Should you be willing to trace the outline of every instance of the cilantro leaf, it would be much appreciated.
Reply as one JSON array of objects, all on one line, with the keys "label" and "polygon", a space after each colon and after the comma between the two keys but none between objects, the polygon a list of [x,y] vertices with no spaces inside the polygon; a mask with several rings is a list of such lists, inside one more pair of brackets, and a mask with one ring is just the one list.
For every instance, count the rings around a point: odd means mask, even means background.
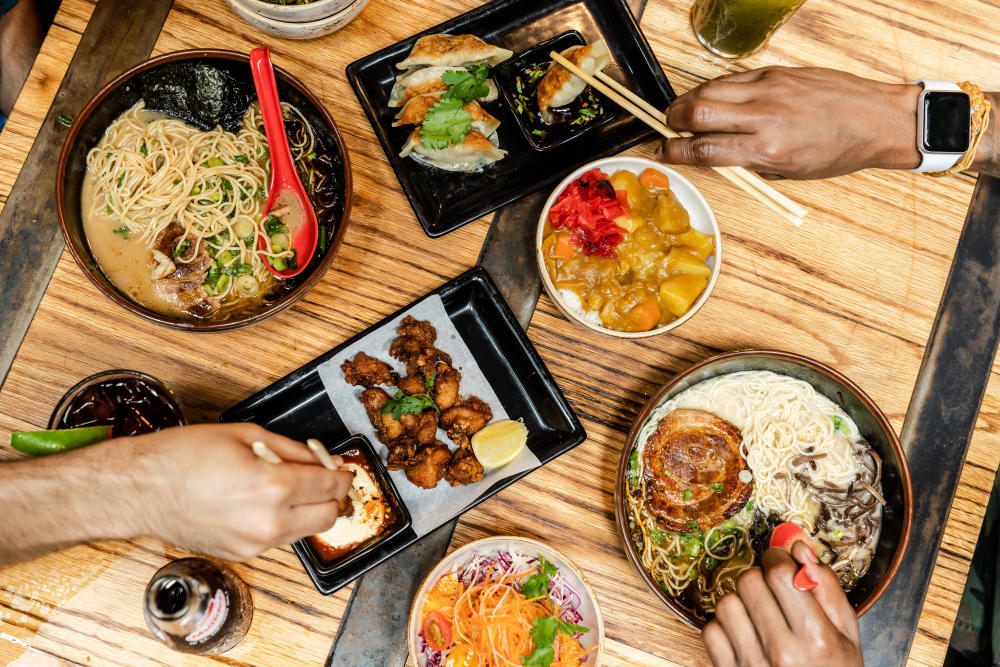
[{"label": "cilantro leaf", "polygon": [[589,628],[565,621],[559,620],[557,622],[557,629],[564,634],[570,637],[576,636],[576,634],[589,632]]},{"label": "cilantro leaf", "polygon": [[522,657],[521,664],[527,667],[549,667],[555,658],[555,651],[552,645],[556,635],[558,621],[552,616],[534,618],[532,629],[529,633],[535,648],[529,655]]},{"label": "cilantro leaf", "polygon": [[402,390],[398,390],[395,396],[387,401],[381,409],[382,414],[392,414],[393,419],[398,420],[405,415],[419,414],[430,407],[438,410],[437,406],[433,399],[426,393],[411,395],[406,395]]},{"label": "cilantro leaf", "polygon": [[539,554],[539,572],[528,577],[522,586],[521,593],[530,599],[548,595],[550,583],[549,577],[554,575],[558,572],[558,568],[551,563],[546,561],[543,556]]},{"label": "cilantro leaf", "polygon": [[420,132],[420,140],[424,147],[434,150],[446,149],[448,145],[461,143],[472,129],[471,123],[472,119],[471,115],[463,109],[463,102],[458,99],[441,99],[426,113]]},{"label": "cilantro leaf", "polygon": [[427,393],[430,395],[434,389],[436,377],[436,370],[430,374],[425,376],[425,388],[427,389]]},{"label": "cilantro leaf", "polygon": [[456,99],[461,101],[463,105],[476,99],[486,97],[489,93],[489,88],[486,82],[488,74],[488,67],[482,64],[474,67],[471,71],[447,71],[442,76],[442,81],[450,86],[443,96],[443,99]]}]

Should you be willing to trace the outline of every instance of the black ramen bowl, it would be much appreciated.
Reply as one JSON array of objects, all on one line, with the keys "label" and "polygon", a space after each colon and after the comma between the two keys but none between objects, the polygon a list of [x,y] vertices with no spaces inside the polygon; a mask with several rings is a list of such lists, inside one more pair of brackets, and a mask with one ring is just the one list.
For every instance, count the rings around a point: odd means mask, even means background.
[{"label": "black ramen bowl", "polygon": [[629,531],[625,486],[631,453],[636,448],[638,435],[653,409],[677,394],[705,380],[739,371],[770,371],[804,381],[843,409],[856,424],[861,434],[882,459],[882,492],[887,502],[883,510],[881,531],[870,569],[846,596],[859,616],[868,610],[891,584],[906,551],[912,523],[912,486],[906,459],[900,442],[887,418],[872,400],[856,385],[837,371],[807,357],[779,351],[756,350],[725,353],[705,360],[678,374],[647,401],[631,428],[622,451],[617,472],[615,495],[616,524],[628,559],[651,592],[687,624],[697,628],[704,624],[659,587],[642,565]]},{"label": "black ramen bowl", "polygon": [[[256,311],[237,315],[225,320],[185,319],[162,314],[140,305],[116,288],[99,267],[86,239],[82,220],[81,191],[86,169],[86,155],[100,141],[109,125],[142,98],[148,108],[167,112],[208,130],[217,122],[225,124],[241,116],[250,102],[256,99],[247,54],[223,50],[200,49],[172,52],[149,59],[123,72],[98,91],[74,120],[59,159],[56,186],[57,208],[68,247],[85,275],[112,300],[128,310],[148,320],[170,328],[193,331],[217,331],[239,328],[273,315],[297,301],[318,282],[332,262],[345,232],[351,204],[352,186],[350,162],[344,141],[331,115],[313,93],[292,75],[278,67],[274,67],[280,99],[296,106],[309,122],[322,149],[331,159],[340,192],[335,205],[335,223],[324,254],[311,259],[309,267],[294,279],[295,285],[279,298]],[[186,80],[171,82],[185,72],[185,67],[207,72],[212,85],[190,86]]]}]

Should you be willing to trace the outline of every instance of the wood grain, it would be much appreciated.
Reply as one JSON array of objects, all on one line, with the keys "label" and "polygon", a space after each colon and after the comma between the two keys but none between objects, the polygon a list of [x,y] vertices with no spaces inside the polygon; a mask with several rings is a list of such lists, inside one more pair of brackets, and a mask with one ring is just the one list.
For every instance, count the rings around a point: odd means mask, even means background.
[{"label": "wood grain", "polygon": [[[506,532],[549,542],[583,567],[595,587],[608,624],[608,664],[689,665],[707,661],[698,637],[657,604],[623,557],[612,512],[614,470],[624,435],[644,401],[672,374],[718,351],[771,346],[806,354],[838,368],[866,390],[900,428],[973,186],[968,176],[939,180],[901,173],[867,172],[820,183],[780,183],[777,187],[813,210],[804,227],[793,230],[708,170],[683,169],[711,202],[724,233],[722,274],[713,296],[698,315],[676,332],[641,342],[613,341],[571,326],[543,296],[528,333],[587,428],[589,441],[464,516],[452,544]],[[479,4],[472,0],[425,2],[373,0],[356,21],[339,33],[305,44],[276,40],[250,29],[216,1],[177,0],[154,53],[198,46],[244,49],[263,43],[271,44],[274,61],[300,77],[328,106],[342,128],[354,165],[356,203],[341,252],[323,281],[298,306],[248,330],[196,337],[153,327],[112,307],[64,253],[0,397],[0,442],[9,431],[44,426],[57,397],[82,376],[123,365],[152,373],[174,388],[192,421],[214,420],[221,411],[474,264],[488,226],[483,219],[437,241],[424,237],[343,75],[347,63]],[[770,64],[831,66],[884,81],[976,77],[984,88],[1000,90],[994,53],[1000,52],[1000,7],[972,0],[810,0],[760,56],[730,66],[697,46],[687,22],[688,0],[650,2],[641,24],[678,93],[721,73]],[[155,568],[181,553],[151,539],[80,546],[0,572],[0,661],[39,665],[59,659],[86,664],[175,664],[178,658],[146,633],[138,597]],[[258,611],[246,642],[215,662],[234,664],[317,664],[325,658],[348,594],[318,595],[287,547],[236,567],[253,590]],[[1000,453],[1000,387],[994,374],[981,413],[910,658],[912,664],[941,664]],[[0,142],[0,202],[9,190],[94,4],[85,0],[66,0]],[[280,358],[267,354],[271,340],[289,331],[297,332]],[[651,157],[653,142],[631,151]],[[210,664],[210,659],[185,659],[184,664]]]}]

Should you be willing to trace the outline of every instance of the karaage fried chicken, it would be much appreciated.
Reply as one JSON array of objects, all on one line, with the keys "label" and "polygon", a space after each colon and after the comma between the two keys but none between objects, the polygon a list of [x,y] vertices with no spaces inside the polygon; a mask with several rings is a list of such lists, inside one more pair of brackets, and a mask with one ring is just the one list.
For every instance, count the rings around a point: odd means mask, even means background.
[{"label": "karaage fried chicken", "polygon": [[371,388],[364,391],[360,394],[359,399],[363,406],[371,423],[375,429],[378,440],[388,446],[405,433],[405,428],[401,422],[393,418],[391,413],[383,414],[382,409],[390,398],[388,394],[381,388]]},{"label": "karaage fried chicken", "polygon": [[396,344],[400,341],[413,339],[396,339],[389,353],[404,364],[409,375],[429,375],[434,372],[435,367],[439,362],[451,365],[452,361],[450,355],[434,347],[424,347],[411,352],[405,345],[397,348]]},{"label": "karaage fried chicken", "polygon": [[399,420],[406,430],[407,434],[412,436],[419,444],[424,445],[432,444],[435,441],[438,427],[438,418],[437,411],[433,409],[428,409],[419,414],[402,415]]},{"label": "karaage fried chicken", "polygon": [[398,376],[387,363],[369,356],[360,350],[352,361],[344,361],[341,366],[347,382],[352,385],[359,386],[369,389],[382,384],[396,384]]},{"label": "karaage fried chicken", "polygon": [[404,435],[387,444],[388,453],[386,466],[388,470],[405,470],[413,461],[416,446],[415,439],[408,435]]},{"label": "karaage fried chicken", "polygon": [[434,344],[437,334],[435,329],[429,321],[418,321],[413,317],[408,315],[402,319],[396,333],[401,338],[410,338],[415,340],[420,343],[420,347],[430,347]]},{"label": "karaage fried chicken", "polygon": [[484,467],[478,460],[470,447],[461,447],[454,452],[444,478],[453,486],[459,486],[474,483],[482,480],[484,476]]},{"label": "karaage fried chicken", "polygon": [[452,456],[451,452],[447,445],[436,440],[433,444],[425,445],[418,449],[411,464],[406,470],[406,475],[409,481],[415,485],[427,489],[435,488],[444,475]]},{"label": "karaage fried chicken", "polygon": [[440,410],[445,410],[451,407],[460,400],[459,393],[459,387],[461,379],[461,373],[453,367],[447,364],[439,364],[435,367],[434,386],[434,399],[436,404]]},{"label": "karaage fried chicken", "polygon": [[442,411],[439,422],[453,441],[461,447],[467,447],[471,436],[483,428],[493,417],[491,409],[489,405],[477,397],[471,396],[460,403]]},{"label": "karaage fried chicken", "polygon": [[425,393],[428,391],[424,374],[418,374],[416,375],[409,375],[399,379],[397,387],[407,395],[413,395]]}]

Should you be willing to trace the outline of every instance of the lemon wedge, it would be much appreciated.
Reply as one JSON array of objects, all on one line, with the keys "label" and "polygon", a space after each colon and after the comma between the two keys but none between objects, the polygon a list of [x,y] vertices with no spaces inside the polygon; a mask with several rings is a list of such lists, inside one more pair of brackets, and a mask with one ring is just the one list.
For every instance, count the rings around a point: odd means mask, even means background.
[{"label": "lemon wedge", "polygon": [[476,457],[485,468],[497,468],[508,464],[514,460],[525,448],[528,433],[526,426],[520,421],[505,419],[490,424],[473,435],[471,439],[472,448]]}]

